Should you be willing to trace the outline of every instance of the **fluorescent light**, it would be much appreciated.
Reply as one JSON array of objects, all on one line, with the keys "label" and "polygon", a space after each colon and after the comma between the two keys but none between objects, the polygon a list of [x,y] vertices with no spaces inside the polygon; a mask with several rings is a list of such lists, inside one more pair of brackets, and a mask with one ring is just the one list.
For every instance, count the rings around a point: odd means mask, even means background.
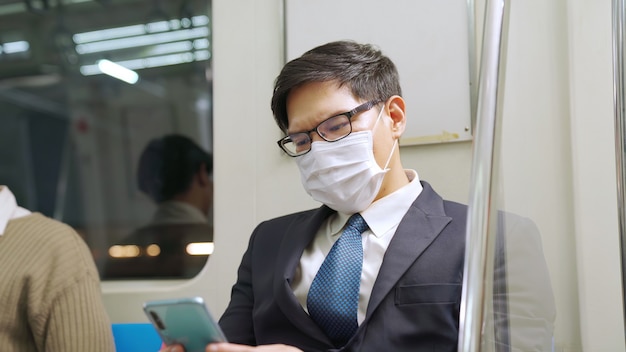
[{"label": "fluorescent light", "polygon": [[190,20],[185,18],[181,20],[175,19],[167,21],[161,21],[145,24],[141,24],[119,27],[86,32],[78,33],[73,36],[73,40],[75,44],[84,44],[94,42],[116,39],[142,35],[161,32],[165,32],[171,30],[178,30],[182,27],[190,27],[192,24],[196,27],[204,26],[209,23],[209,17],[204,15],[202,16],[195,16]]},{"label": "fluorescent light", "polygon": [[181,21],[177,19],[174,19],[169,21],[169,25],[171,30],[177,30],[181,28]]},{"label": "fluorescent light", "polygon": [[201,49],[208,49],[209,45],[209,41],[207,38],[203,38],[201,39],[197,39],[193,41],[193,46],[196,50]]},{"label": "fluorescent light", "polygon": [[192,18],[192,22],[194,26],[198,27],[207,25],[209,22],[209,17],[207,16],[195,16],[193,17]]},{"label": "fluorescent light", "polygon": [[205,37],[209,34],[208,28],[204,27],[198,28],[144,35],[127,38],[115,39],[76,45],[76,51],[80,54],[85,54],[131,48],[165,43],[169,42],[180,41],[198,38]]},{"label": "fluorescent light", "polygon": [[162,32],[167,31],[170,29],[169,22],[167,21],[158,21],[160,22],[156,22],[150,23],[146,25],[146,29],[148,33]]},{"label": "fluorescent light", "polygon": [[110,39],[126,37],[138,35],[142,35],[146,33],[145,26],[141,24],[137,24],[139,25],[134,25],[100,30],[81,33],[76,34],[72,37],[75,44],[79,44]]},{"label": "fluorescent light", "polygon": [[194,46],[191,41],[183,41],[181,42],[177,42],[162,44],[157,45],[149,49],[146,56],[156,56],[166,54],[182,52],[187,52],[193,50]]},{"label": "fluorescent light", "polygon": [[[188,63],[193,61],[193,55],[190,53],[183,53],[181,54],[177,54],[167,55],[156,57],[151,57],[139,60],[143,61],[140,65],[146,68],[164,66],[174,65],[184,63]],[[133,61],[139,61],[138,59]]]},{"label": "fluorescent light", "polygon": [[190,255],[209,255],[213,253],[214,249],[214,243],[212,242],[198,242],[194,243],[189,243],[186,247],[186,252]]},{"label": "fluorescent light", "polygon": [[121,65],[108,60],[98,60],[98,68],[104,73],[118,79],[126,82],[130,84],[134,84],[138,82],[139,77],[137,73]]},{"label": "fluorescent light", "polygon": [[181,25],[184,27],[190,27],[192,25],[192,21],[191,20],[187,18],[183,18],[182,20],[181,18]]},{"label": "fluorescent light", "polygon": [[182,53],[178,54],[174,54],[152,57],[130,60],[122,61],[119,63],[131,69],[142,69],[156,67],[167,66],[191,62],[193,61],[193,55],[190,53]]},{"label": "fluorescent light", "polygon": [[96,63],[95,65],[84,65],[80,67],[80,71],[82,75],[86,76],[93,75],[101,74],[102,73],[98,67]]},{"label": "fluorescent light", "polygon": [[109,248],[108,252],[109,256],[116,258],[127,258],[138,257],[140,254],[140,248],[136,245],[114,245]]},{"label": "fluorescent light", "polygon": [[210,57],[210,52],[207,50],[199,50],[201,51],[196,51],[194,54],[195,61],[204,61],[209,59]]},{"label": "fluorescent light", "polygon": [[146,247],[145,252],[147,256],[154,257],[159,255],[161,251],[159,246],[156,244],[151,244]]},{"label": "fluorescent light", "polygon": [[[137,59],[121,61],[116,62],[128,69],[133,70],[143,69],[173,65],[187,63],[195,61],[204,61],[210,59],[210,52],[207,50],[202,50],[192,53],[188,52]],[[81,74],[85,76],[95,75],[104,73],[96,63],[92,65],[84,65],[80,67]]]},{"label": "fluorescent light", "polygon": [[17,42],[12,42],[4,43],[2,47],[3,52],[6,54],[10,54],[22,52],[27,52],[29,49],[29,43],[26,41],[15,41]]}]

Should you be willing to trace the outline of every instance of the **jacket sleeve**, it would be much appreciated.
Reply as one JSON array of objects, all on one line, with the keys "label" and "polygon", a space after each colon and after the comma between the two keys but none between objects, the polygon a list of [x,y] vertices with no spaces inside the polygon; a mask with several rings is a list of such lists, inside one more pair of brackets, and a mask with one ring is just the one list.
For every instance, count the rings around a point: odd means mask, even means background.
[{"label": "jacket sleeve", "polygon": [[252,282],[252,258],[253,246],[256,230],[253,233],[249,242],[248,248],[242,258],[238,271],[237,281],[232,288],[231,293],[231,299],[229,304],[219,321],[221,327],[229,342],[251,345],[257,345],[256,341],[253,323],[253,310],[254,298]]}]

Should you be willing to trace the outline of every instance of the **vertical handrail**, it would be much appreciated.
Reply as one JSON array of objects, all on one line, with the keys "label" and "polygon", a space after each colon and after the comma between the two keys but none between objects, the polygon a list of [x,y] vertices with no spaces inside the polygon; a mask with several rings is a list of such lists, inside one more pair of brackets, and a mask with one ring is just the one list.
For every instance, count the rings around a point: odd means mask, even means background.
[{"label": "vertical handrail", "polygon": [[468,15],[468,56],[470,91],[470,127],[473,132],[476,127],[476,113],[477,89],[476,58],[476,34],[475,17],[476,5],[474,0],[466,0]]},{"label": "vertical handrail", "polygon": [[618,206],[619,232],[621,254],[622,288],[622,297],[624,309],[623,314],[626,319],[626,285],[626,207],[626,173],[625,169],[626,151],[624,138],[626,138],[625,107],[624,74],[624,30],[625,32],[624,13],[625,9],[624,0],[613,0],[612,6],[613,18],[613,63],[614,93],[615,133],[616,155],[617,198]]},{"label": "vertical handrail", "polygon": [[491,205],[493,197],[492,188],[494,173],[493,163],[496,153],[497,131],[500,127],[505,70],[506,38],[508,26],[509,0],[487,0],[485,4],[485,15],[477,103],[476,133],[474,139],[470,197],[468,205],[468,219],[466,231],[466,243],[464,272],[460,319],[458,350],[464,352],[477,352],[481,345],[482,327],[485,316],[485,301],[489,292],[492,268],[488,263],[493,263],[494,254],[493,249],[495,240],[493,234],[489,229],[493,222]]}]

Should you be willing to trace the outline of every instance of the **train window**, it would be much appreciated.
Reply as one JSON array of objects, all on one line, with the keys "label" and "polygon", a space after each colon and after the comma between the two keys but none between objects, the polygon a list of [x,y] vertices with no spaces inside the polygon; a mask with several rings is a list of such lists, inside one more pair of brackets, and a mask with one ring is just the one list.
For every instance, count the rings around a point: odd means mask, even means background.
[{"label": "train window", "polygon": [[64,222],[75,228],[90,247],[103,280],[134,279],[172,279],[191,278],[200,271],[213,251],[212,210],[213,206],[211,22],[210,0],[9,0],[0,2],[0,185],[8,185],[20,205]]}]

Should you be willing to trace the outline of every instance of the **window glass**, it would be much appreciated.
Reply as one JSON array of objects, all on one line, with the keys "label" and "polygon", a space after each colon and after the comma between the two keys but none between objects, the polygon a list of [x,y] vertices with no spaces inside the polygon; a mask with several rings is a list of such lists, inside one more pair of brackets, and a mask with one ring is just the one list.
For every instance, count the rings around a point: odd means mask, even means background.
[{"label": "window glass", "polygon": [[17,1],[0,2],[0,166],[0,184],[9,186],[21,206],[57,219],[74,227],[90,247],[103,279],[190,278],[200,271],[213,250],[212,211],[213,207],[212,156],[211,8],[208,0],[121,0]]}]

